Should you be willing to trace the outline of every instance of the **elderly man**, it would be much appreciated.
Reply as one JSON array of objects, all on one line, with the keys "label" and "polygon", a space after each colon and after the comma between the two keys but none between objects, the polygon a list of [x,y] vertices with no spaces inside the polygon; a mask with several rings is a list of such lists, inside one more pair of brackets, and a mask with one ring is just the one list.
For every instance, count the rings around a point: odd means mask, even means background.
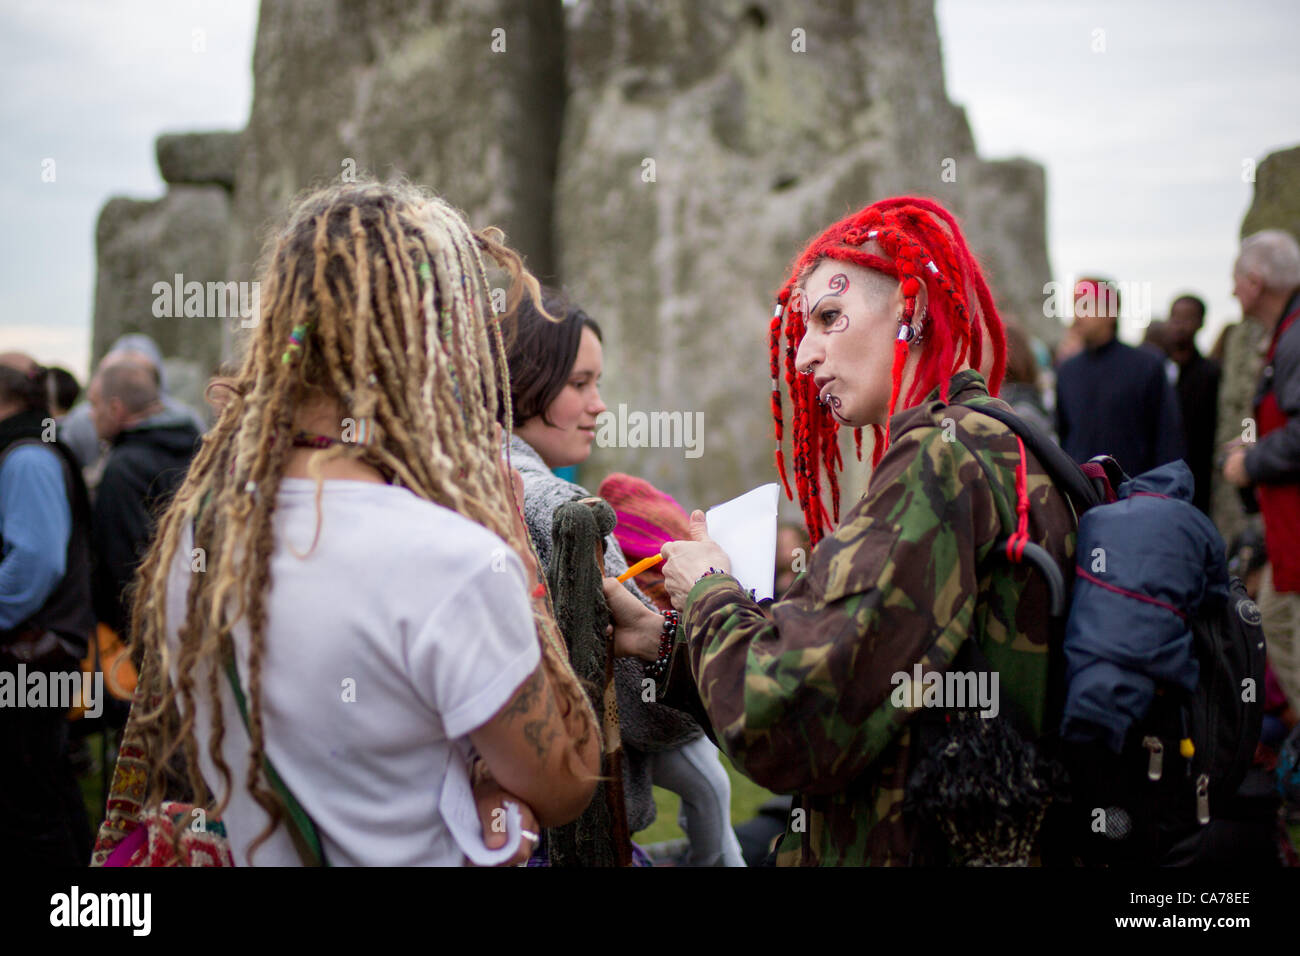
[{"label": "elderly man", "polygon": [[1300,271],[1300,245],[1292,235],[1280,230],[1265,230],[1244,239],[1234,269],[1234,293],[1246,314],[1254,317],[1265,327],[1269,345],[1255,400],[1255,434],[1247,426],[1241,440],[1228,452],[1223,470],[1225,480],[1241,488],[1253,484],[1263,517],[1270,564],[1261,579],[1259,601],[1270,659],[1279,682],[1293,706],[1300,705],[1300,546],[1300,389]]},{"label": "elderly man", "polygon": [[184,477],[199,440],[199,432],[187,413],[169,409],[163,404],[155,365],[143,357],[127,353],[106,358],[90,384],[88,393],[96,434],[111,445],[95,497],[93,520],[93,545],[96,561],[95,610],[99,620],[124,637],[130,620],[129,605],[124,594],[152,538],[157,515]]},{"label": "elderly man", "polygon": [[55,440],[42,371],[28,355],[0,354],[0,573],[0,845],[5,861],[20,871],[30,865],[86,865],[90,849],[89,823],[67,755],[68,723],[64,714],[73,701],[60,699],[57,694],[33,694],[33,687],[68,686],[49,677],[78,671],[95,624],[90,604],[89,509],[79,470],[71,454]]},{"label": "elderly man", "polygon": [[1127,473],[1133,476],[1184,456],[1182,423],[1177,401],[1160,356],[1125,344],[1117,340],[1120,300],[1118,287],[1106,280],[1085,278],[1075,285],[1075,326],[1085,349],[1060,365],[1057,376],[1057,423],[1060,446],[1077,461],[1084,462],[1100,453],[1114,456]]}]

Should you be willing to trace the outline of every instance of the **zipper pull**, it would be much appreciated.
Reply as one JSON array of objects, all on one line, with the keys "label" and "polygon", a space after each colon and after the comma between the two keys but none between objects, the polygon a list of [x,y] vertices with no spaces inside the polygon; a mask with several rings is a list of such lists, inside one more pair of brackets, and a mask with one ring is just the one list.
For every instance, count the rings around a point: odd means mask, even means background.
[{"label": "zipper pull", "polygon": [[1208,789],[1208,774],[1200,774],[1196,781],[1197,815],[1199,823],[1203,825],[1208,824],[1210,820]]},{"label": "zipper pull", "polygon": [[1143,746],[1149,751],[1148,778],[1153,781],[1160,781],[1163,771],[1163,745],[1159,738],[1152,736],[1145,736],[1143,740]]}]

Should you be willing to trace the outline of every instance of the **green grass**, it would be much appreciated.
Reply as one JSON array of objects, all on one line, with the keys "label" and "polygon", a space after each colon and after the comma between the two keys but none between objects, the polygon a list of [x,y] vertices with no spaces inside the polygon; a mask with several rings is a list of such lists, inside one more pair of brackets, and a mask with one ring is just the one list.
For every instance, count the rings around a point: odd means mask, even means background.
[{"label": "green grass", "polygon": [[[645,845],[685,837],[684,833],[678,825],[677,820],[680,804],[680,797],[672,792],[656,786],[653,793],[657,813],[655,822],[649,827],[633,836],[638,844]],[[773,794],[739,773],[722,753],[719,757],[731,780],[731,821],[733,825],[752,819],[762,804],[772,798]]]},{"label": "green grass", "polygon": [[[100,767],[102,735],[97,733],[87,736],[86,742],[93,760],[93,766],[86,772],[78,774],[77,779],[90,823],[92,832],[96,832],[104,816],[106,799],[105,788],[102,784]],[[116,756],[117,739],[115,735],[110,742],[110,748],[107,756],[109,767],[110,783],[112,766]]]}]

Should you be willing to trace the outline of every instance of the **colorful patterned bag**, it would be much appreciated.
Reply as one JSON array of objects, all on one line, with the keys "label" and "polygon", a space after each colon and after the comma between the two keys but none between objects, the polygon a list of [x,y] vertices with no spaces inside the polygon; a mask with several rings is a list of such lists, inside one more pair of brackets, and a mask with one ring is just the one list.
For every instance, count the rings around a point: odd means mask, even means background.
[{"label": "colorful patterned bag", "polygon": [[[146,706],[143,697],[155,664],[151,654],[146,654],[119,752],[106,804],[105,818],[99,829],[91,860],[91,866],[233,866],[234,862],[224,826],[219,820],[194,817],[194,805],[165,801],[160,808],[146,811],[144,807],[148,781],[148,756],[144,736],[136,722],[137,708]],[[173,840],[177,827],[183,825],[185,832],[180,836],[178,856]]]},{"label": "colorful patterned bag", "polygon": [[[146,653],[106,804],[106,817],[99,830],[91,861],[91,866],[235,866],[224,824],[218,819],[207,819],[202,808],[176,801],[164,801],[159,809],[143,810],[148,780],[148,758],[143,736],[134,718],[154,665],[153,656]],[[263,771],[284,805],[290,834],[305,866],[327,865],[316,826],[284,784],[268,757],[263,755]],[[246,730],[249,726],[246,704],[232,656],[227,652],[225,666]],[[178,842],[174,839],[177,827],[184,827]]]}]

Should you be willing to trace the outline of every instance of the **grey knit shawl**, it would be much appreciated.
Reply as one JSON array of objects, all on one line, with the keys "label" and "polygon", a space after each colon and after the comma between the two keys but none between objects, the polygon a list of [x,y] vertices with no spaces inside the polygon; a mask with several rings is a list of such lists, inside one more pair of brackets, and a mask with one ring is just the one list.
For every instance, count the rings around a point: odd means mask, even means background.
[{"label": "grey knit shawl", "polygon": [[[675,749],[701,736],[704,732],[688,714],[660,704],[643,702],[641,694],[644,671],[640,660],[621,658],[616,661],[615,679],[620,718],[620,732],[625,752],[625,792],[630,828],[633,833],[646,828],[654,821],[655,813],[649,768],[644,754]],[[549,570],[552,554],[552,528],[554,512],[562,503],[591,496],[587,490],[554,474],[531,445],[517,435],[510,438],[511,465],[520,472],[524,486],[524,518],[544,572]],[[627,561],[614,535],[610,533],[605,542],[605,575],[616,576],[627,570]],[[630,581],[626,586],[645,604],[653,605]]]}]

